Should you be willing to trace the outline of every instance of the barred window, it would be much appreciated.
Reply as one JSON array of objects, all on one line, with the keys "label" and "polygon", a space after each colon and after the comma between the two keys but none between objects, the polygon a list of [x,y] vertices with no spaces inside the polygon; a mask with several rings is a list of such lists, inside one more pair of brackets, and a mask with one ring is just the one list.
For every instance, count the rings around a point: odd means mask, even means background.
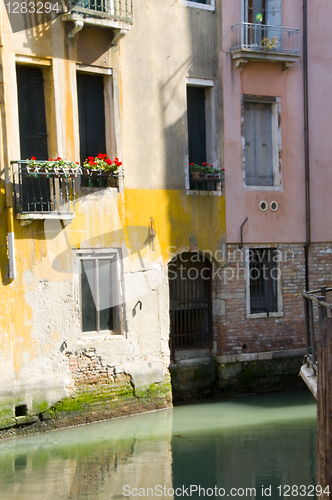
[{"label": "barred window", "polygon": [[278,262],[278,250],[274,248],[249,248],[249,284],[250,306],[250,314],[257,314],[266,313],[267,317],[271,313],[278,313],[278,289],[280,285],[280,270]]}]

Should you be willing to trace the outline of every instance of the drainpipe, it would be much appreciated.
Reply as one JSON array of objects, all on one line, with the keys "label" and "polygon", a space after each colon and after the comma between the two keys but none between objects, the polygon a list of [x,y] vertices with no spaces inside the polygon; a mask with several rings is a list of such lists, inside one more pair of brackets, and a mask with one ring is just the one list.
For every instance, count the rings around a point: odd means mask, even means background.
[{"label": "drainpipe", "polygon": [[15,262],[14,225],[13,200],[12,189],[12,184],[10,176],[10,164],[8,154],[8,148],[5,103],[4,87],[3,68],[3,48],[1,32],[0,30],[0,107],[3,150],[3,157],[5,169],[5,181],[6,203],[7,238],[8,252],[8,277],[10,282],[14,280],[16,275]]},{"label": "drainpipe", "polygon": [[247,221],[248,219],[248,217],[246,217],[246,218],[241,225],[240,230],[240,244],[239,248],[242,248],[243,246],[243,227]]},{"label": "drainpipe", "polygon": [[308,104],[308,66],[307,43],[307,0],[303,0],[303,74],[304,96],[304,134],[305,156],[305,179],[306,201],[306,243],[304,247],[305,269],[305,289],[309,292],[309,247],[311,242],[310,213],[310,184],[309,151],[309,127]]}]

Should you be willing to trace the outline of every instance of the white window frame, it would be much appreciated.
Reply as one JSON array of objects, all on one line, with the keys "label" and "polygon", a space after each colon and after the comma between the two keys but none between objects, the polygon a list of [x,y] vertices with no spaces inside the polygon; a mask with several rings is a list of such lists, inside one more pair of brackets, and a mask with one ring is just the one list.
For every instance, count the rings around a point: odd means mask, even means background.
[{"label": "white window frame", "polygon": [[278,269],[277,292],[277,303],[278,311],[274,312],[264,313],[251,313],[250,302],[250,259],[249,250],[257,248],[258,249],[277,249],[282,256],[281,250],[280,250],[277,245],[266,245],[247,245],[244,247],[245,251],[245,264],[246,286],[246,314],[247,318],[251,319],[270,318],[279,318],[284,316],[283,309],[282,281],[281,263],[282,259],[280,259],[276,262],[276,266]]},{"label": "white window frame", "polygon": [[[247,190],[274,191],[279,191],[282,187],[282,164],[281,153],[282,149],[281,132],[281,99],[278,97],[245,95],[241,95],[241,132],[242,156],[243,188]],[[272,114],[272,150],[273,172],[273,186],[254,186],[246,184],[246,167],[245,144],[244,102],[254,102],[271,104]]]},{"label": "white window frame", "polygon": [[207,4],[202,4],[198,3],[188,0],[180,0],[180,4],[185,6],[190,7],[206,10],[215,11],[215,0],[208,0],[209,3]]},{"label": "white window frame", "polygon": [[[219,169],[221,168],[217,152],[218,147],[217,140],[217,129],[216,112],[217,106],[215,102],[216,97],[214,80],[208,79],[200,79],[187,76],[185,89],[187,93],[187,86],[205,87],[205,109],[206,131],[206,149],[207,155],[206,162]],[[190,190],[189,171],[189,159],[188,142],[187,145],[185,171],[185,176],[186,194],[215,195],[222,196],[221,190],[213,191],[204,191]]]},{"label": "white window frame", "polygon": [[[81,336],[82,338],[99,337],[109,337],[112,335],[119,335],[122,333],[123,305],[123,272],[122,267],[121,252],[119,249],[111,248],[103,248],[99,249],[79,249],[76,253],[75,265],[76,267],[76,275],[78,279],[77,287],[79,291],[79,297],[78,301],[79,305],[79,319]],[[81,264],[82,260],[98,260],[107,259],[116,256],[116,270],[117,274],[115,278],[117,283],[117,303],[114,307],[115,309],[113,321],[114,321],[113,328],[112,330],[98,330],[84,332],[82,323],[83,319],[82,308],[83,310],[83,303],[81,273]],[[98,299],[98,286],[97,289],[97,301]]]}]

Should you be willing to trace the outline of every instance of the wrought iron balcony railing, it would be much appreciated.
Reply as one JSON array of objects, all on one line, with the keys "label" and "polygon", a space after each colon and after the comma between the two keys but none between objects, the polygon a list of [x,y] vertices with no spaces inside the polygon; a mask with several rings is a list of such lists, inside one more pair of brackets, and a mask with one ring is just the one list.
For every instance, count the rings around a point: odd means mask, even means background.
[{"label": "wrought iron balcony railing", "polygon": [[76,12],[90,16],[114,20],[117,21],[122,21],[131,24],[133,23],[133,0],[63,0],[63,6],[64,12]]},{"label": "wrought iron balcony railing", "polygon": [[297,60],[300,55],[300,32],[299,28],[294,28],[279,26],[256,24],[243,22],[232,26],[234,34],[231,53],[234,59],[246,58],[245,63],[249,59],[272,60],[291,63]]},{"label": "wrought iron balcony railing", "polygon": [[47,216],[56,215],[65,218],[72,218],[74,213],[75,187],[75,178],[80,172],[79,168],[73,169],[66,166],[62,168],[49,169],[42,167],[31,168],[28,161],[12,161],[15,204],[16,213],[21,219],[27,214],[34,214],[42,216]]},{"label": "wrought iron balcony railing", "polygon": [[56,161],[36,161],[21,160],[17,161],[12,161],[15,204],[15,208],[18,218],[49,218],[54,217],[71,219],[74,215],[76,196],[76,186],[75,179],[80,176],[81,178],[81,187],[98,188],[105,188],[112,187],[119,188],[119,179],[123,179],[124,175],[123,169],[116,173],[110,171],[96,170],[88,170],[78,166],[73,168],[73,162],[62,162],[60,167]]}]

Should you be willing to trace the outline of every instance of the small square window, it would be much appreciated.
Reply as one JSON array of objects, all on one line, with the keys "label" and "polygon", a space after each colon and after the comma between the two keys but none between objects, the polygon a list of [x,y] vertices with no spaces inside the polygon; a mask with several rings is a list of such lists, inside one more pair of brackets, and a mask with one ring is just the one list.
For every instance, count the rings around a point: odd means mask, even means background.
[{"label": "small square window", "polygon": [[107,332],[113,332],[118,328],[119,285],[119,275],[118,252],[114,251],[105,252],[92,251],[79,254],[80,262],[81,290],[81,312],[82,332],[85,334],[89,333],[96,334]]}]

